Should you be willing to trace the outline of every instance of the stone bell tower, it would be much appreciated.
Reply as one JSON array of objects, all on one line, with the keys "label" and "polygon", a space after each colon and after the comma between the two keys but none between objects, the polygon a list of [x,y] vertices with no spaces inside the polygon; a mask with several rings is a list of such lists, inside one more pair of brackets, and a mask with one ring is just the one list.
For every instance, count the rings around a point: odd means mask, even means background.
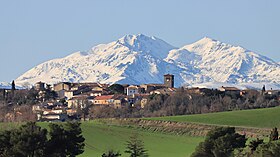
[{"label": "stone bell tower", "polygon": [[170,74],[166,74],[165,76],[164,74],[164,85],[168,88],[174,88],[174,75]]}]

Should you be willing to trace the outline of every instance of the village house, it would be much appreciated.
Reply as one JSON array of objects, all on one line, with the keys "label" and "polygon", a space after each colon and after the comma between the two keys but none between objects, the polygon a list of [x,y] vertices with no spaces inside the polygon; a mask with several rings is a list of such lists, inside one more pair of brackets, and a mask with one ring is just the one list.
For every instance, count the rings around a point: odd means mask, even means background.
[{"label": "village house", "polygon": [[123,95],[116,95],[113,97],[114,101],[113,102],[114,108],[120,108],[126,103],[128,102],[125,100],[125,96]]},{"label": "village house", "polygon": [[126,100],[128,104],[129,104],[133,107],[135,107],[136,103],[137,104],[139,105],[139,103],[142,109],[147,103],[148,99],[148,98],[150,95],[151,94],[145,93],[143,94],[135,94],[130,96],[126,96],[125,100]]},{"label": "village house", "polygon": [[54,84],[53,90],[57,92],[57,91],[66,90],[70,90],[71,86],[71,83],[69,82],[59,82],[61,83]]},{"label": "village house", "polygon": [[76,83],[60,82],[62,83],[55,84],[54,87],[54,91],[56,91],[58,95],[59,98],[63,98],[70,99],[75,96],[79,95],[98,96],[99,96],[105,93],[109,85],[105,84],[95,83]]},{"label": "village house", "polygon": [[43,112],[45,110],[58,109],[65,108],[65,107],[62,103],[58,102],[43,102],[45,103],[37,104],[32,106],[32,110],[34,113]]},{"label": "village house", "polygon": [[151,91],[163,88],[167,88],[166,87],[164,84],[143,84],[139,86],[144,89],[144,93],[150,93]]},{"label": "village house", "polygon": [[45,90],[45,83],[40,81],[40,82],[35,83],[34,88],[34,89],[38,91],[42,91]]},{"label": "village house", "polygon": [[125,88],[126,92],[125,93],[129,96],[136,94],[144,93],[144,89],[137,85],[131,85]]},{"label": "village house", "polygon": [[134,95],[135,99],[136,98],[135,102],[140,101],[140,107],[143,108],[144,108],[148,101],[150,94],[137,94],[139,95]]},{"label": "village house", "polygon": [[266,89],[265,94],[270,95],[280,96],[280,91],[279,90],[275,90],[271,89],[272,90],[267,90]]},{"label": "village house", "polygon": [[60,114],[64,112],[64,109],[45,109],[47,110],[43,110],[43,115],[52,114]]},{"label": "village house", "polygon": [[190,94],[194,94],[205,95],[207,93],[211,92],[212,90],[207,88],[203,88],[195,87],[194,88],[190,88],[186,89],[186,92]]},{"label": "village house", "polygon": [[44,115],[38,116],[38,121],[49,121],[47,122],[54,121],[59,121],[63,122],[67,120],[68,120],[68,115],[64,113],[59,114],[53,113],[48,113],[50,114],[46,114]]},{"label": "village house", "polygon": [[170,95],[175,93],[176,92],[176,88],[164,88],[162,89],[158,89],[150,92],[150,94],[162,94],[166,95],[166,94]]},{"label": "village house", "polygon": [[71,99],[74,95],[74,91],[72,90],[68,90],[70,91],[64,91],[64,96],[66,100],[67,100]]},{"label": "village house", "polygon": [[103,96],[98,96],[93,99],[93,104],[96,105],[113,105],[114,103],[114,98],[113,100],[114,95],[101,95]]},{"label": "village house", "polygon": [[218,88],[219,91],[224,92],[227,94],[231,94],[240,95],[241,90],[235,87],[227,87],[221,86],[223,87]]},{"label": "village house", "polygon": [[[43,105],[43,109],[42,107],[41,110],[37,110],[40,109],[35,106],[33,107],[35,112],[37,113],[37,120],[40,121],[66,121],[68,118],[67,114],[66,109],[65,107],[59,105],[50,105],[50,106],[46,107],[46,105]],[[51,106],[51,108],[49,107]]]},{"label": "village house", "polygon": [[57,93],[59,99],[60,98],[64,98],[65,96],[65,91],[69,91],[71,87],[71,83],[67,82],[61,82],[57,84],[54,84],[53,90]]},{"label": "village house", "polygon": [[86,95],[76,95],[78,96],[74,96],[66,101],[67,103],[68,108],[80,108],[78,107],[83,108],[87,106],[85,105],[88,105],[93,104],[94,100],[94,97]]},{"label": "village house", "polygon": [[105,105],[111,106],[115,108],[119,108],[123,106],[123,105],[128,102],[125,99],[125,95],[101,95],[103,96],[98,96],[94,98],[93,104],[96,105],[100,106]]}]

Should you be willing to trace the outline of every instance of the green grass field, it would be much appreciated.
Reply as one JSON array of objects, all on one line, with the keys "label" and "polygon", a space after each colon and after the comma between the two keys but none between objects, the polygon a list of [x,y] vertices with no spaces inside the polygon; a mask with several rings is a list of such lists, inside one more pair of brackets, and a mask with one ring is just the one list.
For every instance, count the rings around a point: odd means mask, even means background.
[{"label": "green grass field", "polygon": [[154,133],[146,131],[138,130],[132,128],[116,126],[109,126],[101,124],[98,124],[94,122],[86,122],[82,124],[83,134],[86,139],[86,145],[84,154],[80,155],[82,157],[96,157],[100,156],[105,151],[110,149],[119,150],[123,157],[127,157],[129,155],[124,153],[125,148],[125,144],[128,139],[128,137],[135,133],[139,134],[139,136],[144,142],[145,147],[148,151],[148,154],[152,157],[169,157],[173,156],[180,157],[185,157],[189,156],[195,149],[199,142],[203,141],[203,137],[199,137],[181,136],[171,135],[160,133]]},{"label": "green grass field", "polygon": [[[128,155],[124,153],[126,142],[131,135],[137,133],[144,142],[145,147],[148,151],[148,154],[152,157],[187,157],[194,151],[199,142],[203,141],[204,137],[194,137],[170,134],[166,134],[159,132],[151,132],[143,130],[138,130],[135,128],[131,128],[124,126],[110,126],[93,121],[82,123],[83,134],[86,140],[85,152],[80,157],[96,157],[101,156],[102,153],[109,149],[118,150],[122,155],[122,157],[127,157]],[[169,121],[188,122],[209,124],[218,125],[244,126],[249,127],[265,128],[280,127],[280,107],[276,107],[274,108],[249,110],[225,112],[205,114],[181,116],[151,118],[145,118],[151,120],[162,120]],[[0,130],[19,126],[21,123],[0,123]],[[47,127],[48,123],[37,123],[43,127]]]},{"label": "green grass field", "polygon": [[[138,130],[134,128],[129,128],[125,126],[110,126],[103,124],[98,123],[95,121],[88,122],[83,122],[82,125],[83,135],[86,139],[85,144],[85,152],[79,157],[100,157],[106,151],[110,149],[117,150],[122,154],[122,157],[128,157],[128,154],[124,153],[126,141],[128,140],[131,135],[135,134],[139,135],[139,138],[144,141],[144,145],[148,152],[149,156],[154,157],[168,157],[172,156],[181,157],[188,157],[194,151],[196,146],[205,138],[201,137],[197,137],[185,136],[173,135],[156,132],[157,133],[142,130]],[[16,128],[25,123],[0,123],[0,130]],[[42,127],[47,128],[49,123],[45,122],[39,122],[38,125]]]},{"label": "green grass field", "polygon": [[155,120],[173,121],[182,122],[187,122],[200,123],[207,124],[222,125],[239,126],[252,127],[261,128],[265,128],[280,127],[280,107],[276,107],[272,108],[260,109],[249,110],[235,111],[226,112],[212,113],[206,114],[188,115],[180,116],[162,117],[150,118],[146,118],[144,119]]}]

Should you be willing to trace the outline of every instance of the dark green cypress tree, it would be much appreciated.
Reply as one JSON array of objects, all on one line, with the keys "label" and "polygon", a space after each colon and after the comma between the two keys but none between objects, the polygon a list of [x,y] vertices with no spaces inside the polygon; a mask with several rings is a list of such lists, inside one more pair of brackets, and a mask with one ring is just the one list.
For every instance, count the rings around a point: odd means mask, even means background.
[{"label": "dark green cypress tree", "polygon": [[6,92],[4,88],[3,90],[3,100],[5,100],[6,96]]},{"label": "dark green cypress tree", "polygon": [[278,140],[278,137],[279,135],[276,127],[272,129],[270,136],[270,141],[274,141]]},{"label": "dark green cypress tree", "polygon": [[266,90],[265,85],[263,85],[262,92],[264,93]]},{"label": "dark green cypress tree", "polygon": [[16,90],[15,85],[15,83],[13,79],[11,86],[12,97],[13,95],[14,97],[14,91]]}]

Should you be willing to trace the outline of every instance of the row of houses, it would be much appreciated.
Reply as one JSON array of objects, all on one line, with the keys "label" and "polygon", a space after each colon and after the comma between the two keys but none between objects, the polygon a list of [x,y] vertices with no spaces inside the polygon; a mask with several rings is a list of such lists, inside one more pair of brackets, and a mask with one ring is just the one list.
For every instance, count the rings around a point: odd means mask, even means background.
[{"label": "row of houses", "polygon": [[[38,120],[43,121],[55,121],[57,120],[62,121],[67,120],[67,117],[70,117],[76,114],[77,109],[82,109],[88,106],[111,106],[115,108],[119,108],[126,105],[130,105],[136,107],[143,108],[147,102],[150,94],[170,94],[176,91],[174,87],[174,76],[169,74],[164,75],[164,84],[153,84],[131,85],[122,85],[124,90],[122,94],[114,94],[109,90],[110,84],[90,83],[78,83],[62,82],[55,84],[51,87],[43,82],[37,82],[34,87],[40,93],[44,93],[45,89],[50,89],[56,92],[58,97],[57,100],[51,103],[42,102],[42,104],[33,106],[33,112],[37,113]],[[56,102],[63,99],[67,102],[64,104]],[[135,105],[137,102],[138,106]]]},{"label": "row of houses", "polygon": [[[148,101],[150,95],[155,94],[166,94],[171,95],[175,93],[178,89],[174,87],[174,76],[169,74],[164,75],[164,84],[153,84],[131,85],[123,84],[122,86],[124,90],[121,94],[115,94],[110,91],[110,84],[90,83],[79,83],[61,82],[56,84],[51,87],[47,86],[42,82],[36,83],[35,88],[37,90],[44,90],[46,87],[51,89],[57,93],[58,97],[57,101],[62,99],[67,102],[64,104],[57,104],[57,103],[41,105],[37,111],[34,107],[34,112],[38,113],[38,120],[65,120],[69,117],[73,117],[77,113],[77,109],[81,109],[85,108],[89,106],[110,106],[116,108],[120,108],[126,105],[130,105],[134,107],[144,108]],[[223,86],[215,90],[228,94],[241,95],[239,96],[245,95],[248,91],[239,89],[235,87],[225,87]],[[203,88],[185,88],[184,90],[190,94],[197,94],[202,95],[213,92],[213,89]],[[269,91],[263,91],[264,94],[278,94],[280,97],[280,91],[267,90]]]}]

